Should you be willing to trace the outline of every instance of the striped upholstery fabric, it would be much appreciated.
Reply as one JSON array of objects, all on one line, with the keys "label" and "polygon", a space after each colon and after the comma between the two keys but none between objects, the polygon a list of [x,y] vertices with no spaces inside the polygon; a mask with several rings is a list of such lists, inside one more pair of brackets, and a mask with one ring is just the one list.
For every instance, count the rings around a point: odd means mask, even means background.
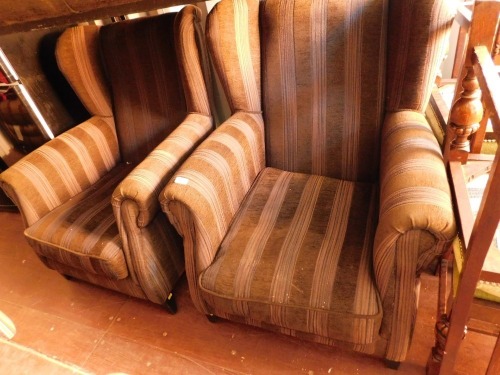
[{"label": "striped upholstery fabric", "polygon": [[377,177],[379,135],[382,122],[384,105],[382,93],[385,82],[385,34],[386,0],[318,1],[294,1],[266,0],[261,12],[261,25],[263,85],[263,108],[266,127],[266,158],[268,166],[290,171],[315,174],[355,181],[375,181]]},{"label": "striped upholstery fabric", "polygon": [[114,125],[112,118],[93,117],[89,120],[73,128],[57,137],[31,153],[1,174],[0,185],[6,190],[19,208],[23,216],[26,226],[30,226],[45,215],[71,198],[94,184],[116,165],[119,157],[118,147]]},{"label": "striped upholstery fabric", "polygon": [[109,117],[113,115],[109,88],[106,83],[104,69],[99,51],[99,26],[87,26],[85,27],[73,27],[65,30],[58,39],[56,49],[56,57],[59,68],[63,73],[83,104],[91,115],[98,116]]},{"label": "striped upholstery fabric", "polygon": [[[150,151],[182,121],[187,111],[175,48],[174,29],[175,12],[147,19],[139,19],[124,23],[117,23],[102,27],[100,32],[101,48],[112,90],[115,119],[122,160],[126,162],[137,163],[143,160]],[[164,47],[159,49],[159,45]]]},{"label": "striped upholstery fabric", "polygon": [[127,267],[122,249],[122,245],[109,197],[109,191],[130,172],[131,167],[121,163],[91,188],[75,196],[47,214],[33,225],[26,229],[25,234],[30,244],[41,258],[48,258],[75,268],[83,269],[89,272],[103,275],[113,279],[122,279],[128,276]]},{"label": "striped upholstery fabric", "polygon": [[[315,1],[301,2],[270,0],[264,2],[261,8],[260,47],[258,26],[259,14],[258,1],[237,0],[218,4],[208,19],[208,39],[233,112],[238,110],[253,111],[264,111],[266,127],[266,159],[269,166],[291,171],[324,175],[352,180],[375,181],[378,162],[378,142],[384,106],[381,93],[385,84],[385,38],[384,28],[386,0],[359,0],[347,5],[342,2]],[[261,68],[262,76],[263,103],[261,105]],[[336,126],[326,126],[334,122]],[[334,153],[339,158],[331,158]]]},{"label": "striped upholstery fabric", "polygon": [[[158,195],[178,167],[213,129],[210,101],[206,91],[205,75],[201,66],[204,58],[198,47],[202,45],[199,23],[200,9],[187,5],[180,13],[123,22],[100,28],[81,26],[66,30],[58,44],[58,58],[64,72],[91,112],[105,113],[106,116],[97,116],[60,135],[23,159],[0,175],[0,184],[21,210],[26,224],[25,235],[43,262],[60,273],[160,304],[164,303],[184,270],[182,239],[159,208]],[[113,110],[111,114],[111,97],[106,87],[107,77],[111,81]],[[105,47],[106,67],[101,66],[101,47]],[[185,67],[179,70],[179,62]],[[184,88],[190,95],[184,96]]]},{"label": "striped upholstery fabric", "polygon": [[453,0],[421,0],[417,1],[391,1],[388,28],[388,49],[386,103],[387,111],[410,110],[424,112],[427,106],[432,90],[434,81],[448,48],[448,36],[458,1]]},{"label": "striped upholstery fabric", "polygon": [[[416,310],[416,301],[415,281],[413,277],[404,277],[404,269],[408,275],[417,275],[426,270],[430,263],[447,249],[456,232],[451,200],[450,190],[440,148],[424,116],[417,112],[404,111],[388,114],[384,125],[381,162],[380,191],[380,211],[374,249],[374,271],[384,305],[384,322],[382,334],[391,337],[388,354],[393,358],[401,358],[408,348],[410,337],[407,332],[412,332]],[[399,326],[399,330],[391,333],[391,328]],[[394,274],[395,269],[402,274]]]},{"label": "striped upholstery fabric", "polygon": [[186,98],[187,109],[189,113],[197,113],[207,115],[211,115],[211,108],[214,107],[212,95],[209,95],[208,90],[212,86],[211,77],[209,70],[209,59],[205,45],[198,40],[203,36],[201,21],[201,10],[194,6],[186,6],[176,18],[175,23],[175,38],[177,54],[180,61],[179,68],[183,82],[184,94]]},{"label": "striped upholstery fabric", "polygon": [[[216,129],[186,161],[172,179],[160,196],[161,207],[184,238],[184,249],[186,260],[186,272],[190,285],[191,296],[199,309],[205,311],[204,303],[197,289],[192,288],[197,282],[200,272],[209,266],[238,209],[253,181],[264,167],[264,138],[262,117],[257,114],[238,112]],[[191,230],[191,224],[196,226],[196,230]],[[191,208],[185,212],[184,205]],[[196,238],[192,237],[195,232]]]},{"label": "striped upholstery fabric", "polygon": [[88,282],[97,286],[123,293],[130,296],[144,299],[148,298],[139,284],[133,279],[130,276],[126,278],[117,280],[118,279],[112,279],[105,276],[89,272],[80,268],[75,268],[52,259],[46,258],[42,260],[48,267],[64,275]]},{"label": "striped upholstery fabric", "polygon": [[259,176],[242,205],[222,243],[215,262],[202,273],[200,284],[206,301],[218,315],[240,315],[250,322],[262,321],[282,327],[357,344],[368,344],[374,342],[378,336],[382,312],[375,286],[370,276],[372,239],[376,223],[376,189],[372,185],[343,181],[315,175],[307,175],[266,168]]},{"label": "striped upholstery fabric", "polygon": [[[441,254],[456,234],[451,199],[441,152],[419,108],[432,84],[453,13],[448,0],[418,1],[410,0],[221,0],[208,16],[207,43],[234,114],[193,153],[174,176],[160,197],[163,210],[183,237],[190,294],[197,308],[202,312],[333,345],[341,343],[356,350],[380,354],[391,361],[405,360],[415,322],[420,274]],[[387,33],[405,33],[408,20],[419,25],[422,35],[405,42],[405,34],[388,37]],[[405,111],[408,102],[418,104]]]},{"label": "striped upholstery fabric", "polygon": [[215,63],[215,67],[219,74],[220,79],[226,93],[227,98],[232,114],[238,111],[253,112],[261,112],[261,94],[259,30],[258,12],[259,0],[250,1],[238,0],[233,2],[225,1],[216,4],[207,20],[207,44]]},{"label": "striped upholstery fabric", "polygon": [[115,189],[112,198],[112,202],[115,209],[115,213],[118,218],[125,215],[121,211],[121,206],[124,201],[130,200],[137,202],[138,218],[134,226],[144,228],[151,222],[160,209],[158,197],[163,188],[188,155],[190,155],[198,145],[207,135],[213,127],[211,117],[197,114],[189,114],[183,122],[138,165]]}]

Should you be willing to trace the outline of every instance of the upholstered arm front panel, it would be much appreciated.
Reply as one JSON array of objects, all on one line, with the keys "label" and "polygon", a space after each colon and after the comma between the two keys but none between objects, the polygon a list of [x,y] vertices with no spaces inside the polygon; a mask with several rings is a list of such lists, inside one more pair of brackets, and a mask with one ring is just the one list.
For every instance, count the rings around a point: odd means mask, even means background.
[{"label": "upholstered arm front panel", "polygon": [[93,117],[89,120],[65,132],[29,154],[0,175],[0,183],[3,189],[16,204],[21,211],[26,228],[31,225],[47,213],[87,188],[96,182],[116,165],[119,159],[119,154],[116,134],[112,118]]},{"label": "upholstered arm front panel", "polygon": [[387,95],[386,107],[388,111],[409,110],[423,112],[427,106],[435,79],[448,47],[448,37],[458,1],[454,0],[430,0],[408,1],[390,1],[389,12],[387,83],[386,91]]},{"label": "upholstered arm front panel", "polygon": [[382,136],[382,145],[380,189],[380,212],[374,247],[374,269],[377,283],[384,306],[384,317],[381,335],[389,339],[387,358],[398,361],[404,358],[409,345],[416,312],[416,286],[418,275],[439,255],[445,250],[455,235],[456,231],[449,186],[440,148],[424,116],[416,112],[407,111],[389,114],[385,121]]},{"label": "upholstered arm front panel", "polygon": [[211,264],[233,218],[245,196],[259,172],[264,168],[264,146],[263,123],[261,115],[238,112],[221,125],[188,159],[175,175],[160,196],[161,207],[178,231],[183,236],[186,261],[186,272],[192,297],[199,310],[206,312],[198,291],[197,280],[199,273]]},{"label": "upholstered arm front panel", "polygon": [[111,102],[111,98],[104,71],[100,54],[99,41],[99,34],[100,28],[97,26],[77,26],[65,30],[58,40],[56,50],[56,57],[59,68],[91,115],[108,117],[113,115]]}]

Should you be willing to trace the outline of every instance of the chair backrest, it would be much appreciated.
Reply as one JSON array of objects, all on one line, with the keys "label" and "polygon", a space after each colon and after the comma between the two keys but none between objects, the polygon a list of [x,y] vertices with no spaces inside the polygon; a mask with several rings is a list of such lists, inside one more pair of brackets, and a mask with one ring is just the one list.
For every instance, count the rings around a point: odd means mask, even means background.
[{"label": "chair backrest", "polygon": [[65,32],[58,43],[58,58],[60,67],[91,114],[102,116],[113,116],[115,123],[122,161],[135,164],[141,161],[169,134],[180,124],[188,112],[195,112],[210,116],[210,111],[203,74],[200,68],[201,57],[197,55],[201,37],[198,29],[179,31],[181,27],[186,27],[179,18],[200,17],[195,7],[190,7],[181,17],[177,17],[177,13],[169,13],[161,15],[114,23],[102,27],[88,26],[81,26],[70,29]]},{"label": "chair backrest", "polygon": [[143,160],[149,152],[181,122],[187,113],[187,111],[175,49],[174,32],[175,13],[171,13],[151,18],[139,19],[129,22],[119,22],[102,27],[100,33],[101,51],[111,88],[115,121],[122,160],[126,162],[137,163]]},{"label": "chair backrest", "polygon": [[[394,111],[408,109],[422,112],[429,98],[434,77],[443,54],[448,28],[452,15],[448,8],[450,1],[442,0],[409,1],[405,0],[298,0],[290,1],[268,0],[222,0],[209,15],[208,38],[232,111],[263,112],[266,126],[266,165],[296,172],[310,173],[351,180],[374,181],[378,175],[380,132],[385,110]],[[388,94],[385,98],[386,85]]]}]

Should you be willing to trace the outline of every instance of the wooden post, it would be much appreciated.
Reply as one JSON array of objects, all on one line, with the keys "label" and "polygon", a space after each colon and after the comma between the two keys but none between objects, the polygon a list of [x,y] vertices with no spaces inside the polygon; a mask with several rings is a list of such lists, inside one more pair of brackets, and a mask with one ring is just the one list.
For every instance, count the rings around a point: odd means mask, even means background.
[{"label": "wooden post", "polygon": [[478,81],[472,66],[468,66],[466,75],[462,82],[463,90],[459,98],[453,105],[450,112],[449,125],[449,132],[451,132],[451,142],[448,157],[448,161],[457,160],[462,162],[463,164],[467,162],[468,153],[470,152],[470,143],[469,138],[479,127],[479,123],[483,117],[483,106],[481,100],[481,92]]}]

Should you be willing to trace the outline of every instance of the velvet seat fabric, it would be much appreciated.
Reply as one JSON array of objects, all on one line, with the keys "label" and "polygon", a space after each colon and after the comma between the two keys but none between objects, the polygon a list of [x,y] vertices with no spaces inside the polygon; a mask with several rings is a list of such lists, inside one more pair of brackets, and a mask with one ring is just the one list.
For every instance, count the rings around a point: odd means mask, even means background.
[{"label": "velvet seat fabric", "polygon": [[[28,155],[0,175],[0,185],[19,208],[26,227],[25,234],[28,241],[45,264],[63,274],[160,304],[167,300],[176,282],[185,270],[181,238],[160,210],[158,195],[176,170],[186,158],[212,130],[213,125],[205,78],[203,39],[200,34],[201,11],[193,6],[187,6],[181,12],[114,23],[104,26],[78,26],[67,29],[59,38],[56,53],[59,66],[91,115],[90,119],[62,134]],[[195,90],[198,94],[194,98],[190,93]]]},{"label": "velvet seat fabric", "polygon": [[422,113],[428,101],[434,79],[444,53],[454,11],[454,2],[445,0],[408,1],[404,0],[223,0],[208,14],[207,44],[231,108],[232,116],[212,133],[183,164],[160,196],[162,208],[184,239],[187,278],[192,299],[199,311],[330,345],[341,345],[399,362],[404,360],[412,338],[419,292],[419,277],[449,245],[456,232],[449,187],[441,152]]}]

